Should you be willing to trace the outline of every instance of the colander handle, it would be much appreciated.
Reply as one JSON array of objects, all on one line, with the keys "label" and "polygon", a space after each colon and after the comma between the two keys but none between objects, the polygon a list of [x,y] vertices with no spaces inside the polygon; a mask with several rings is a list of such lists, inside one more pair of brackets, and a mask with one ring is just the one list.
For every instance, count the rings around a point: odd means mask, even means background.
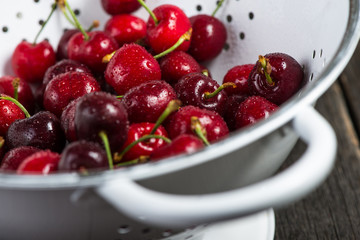
[{"label": "colander handle", "polygon": [[260,182],[238,189],[220,193],[201,195],[175,195],[162,193],[147,189],[129,179],[120,179],[111,181],[97,188],[97,192],[117,209],[133,218],[159,227],[178,228],[183,228],[195,225],[242,216],[270,208],[282,206],[297,200],[309,193],[324,181],[332,169],[335,159],[337,145],[334,131],[325,119],[311,107],[307,107],[293,118],[293,128],[308,145],[307,149],[297,162],[285,170],[274,176]]}]

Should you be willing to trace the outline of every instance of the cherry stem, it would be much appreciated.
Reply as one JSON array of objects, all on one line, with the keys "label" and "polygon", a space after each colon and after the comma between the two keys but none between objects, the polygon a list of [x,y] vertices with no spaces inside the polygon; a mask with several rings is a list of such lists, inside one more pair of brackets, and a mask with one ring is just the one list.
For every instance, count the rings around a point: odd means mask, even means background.
[{"label": "cherry stem", "polygon": [[209,146],[210,144],[208,140],[207,139],[206,134],[207,136],[206,130],[201,124],[198,118],[199,117],[192,116],[191,119],[191,128],[194,133],[201,139],[206,146]]},{"label": "cherry stem", "polygon": [[0,150],[4,145],[5,141],[3,137],[1,135],[0,137]]},{"label": "cherry stem", "polygon": [[[69,5],[67,0],[63,0],[63,5],[64,3],[66,7],[73,19],[75,23],[76,28],[80,30],[84,36],[84,40],[86,40],[86,42],[89,38],[89,36],[86,32],[82,26],[79,22],[75,14]],[[59,2],[61,2],[60,0]]]},{"label": "cherry stem", "polygon": [[209,71],[207,69],[203,69],[201,72],[202,74],[208,77],[209,77]]},{"label": "cherry stem", "polygon": [[211,92],[205,92],[204,95],[204,99],[209,99],[214,97],[220,92],[224,89],[230,87],[236,88],[236,84],[232,82],[228,82],[221,85],[221,86],[217,88],[214,92],[210,93]]},{"label": "cherry stem", "polygon": [[22,110],[25,115],[26,118],[30,118],[31,117],[29,113],[26,109],[19,101],[14,98],[8,96],[0,95],[0,99],[7,100],[12,102],[16,105]]},{"label": "cherry stem", "polygon": [[20,82],[20,78],[16,78],[12,81],[12,85],[14,90],[14,99],[18,100],[18,90]]},{"label": "cherry stem", "polygon": [[80,166],[79,171],[82,175],[89,175],[89,173],[87,169],[88,168],[82,167],[81,168]]},{"label": "cherry stem", "polygon": [[102,58],[102,63],[108,63],[114,55],[116,52],[117,51],[113,51],[113,52],[106,55]]},{"label": "cherry stem", "polygon": [[87,32],[89,32],[93,30],[95,28],[99,27],[100,23],[98,20],[94,20],[92,24],[87,30]]},{"label": "cherry stem", "polygon": [[154,22],[156,26],[160,23],[159,22],[157,18],[153,12],[153,11],[149,9],[149,8],[145,3],[143,0],[137,0],[141,6],[143,6],[145,9],[150,15]]},{"label": "cherry stem", "polygon": [[266,57],[260,55],[259,57],[259,61],[261,65],[261,66],[266,78],[269,85],[272,86],[274,85],[274,81],[272,79],[270,75],[271,73],[271,66],[268,61],[268,59],[264,58]]},{"label": "cherry stem", "polygon": [[124,96],[125,95],[120,95],[116,96],[116,98],[121,100]]},{"label": "cherry stem", "polygon": [[39,32],[37,34],[33,42],[33,45],[36,45],[37,40],[44,28],[46,24],[47,24],[55,10],[57,5],[56,4],[55,2],[53,5],[52,3],[52,8],[50,13],[48,17],[44,23],[42,25]]},{"label": "cherry stem", "polygon": [[220,0],[220,2],[219,0],[216,8],[212,14],[211,16],[214,17],[215,15],[222,5],[224,1],[225,0]]},{"label": "cherry stem", "polygon": [[129,161],[121,163],[116,164],[115,166],[118,167],[122,167],[134,165],[147,162],[149,160],[149,156],[140,156],[139,158]]},{"label": "cherry stem", "polygon": [[113,163],[112,155],[111,153],[110,146],[107,135],[104,131],[100,131],[99,134],[99,136],[102,140],[104,145],[108,160],[109,165],[109,169],[113,170],[112,169],[114,168]]},{"label": "cherry stem", "polygon": [[59,0],[58,2],[57,0],[58,4],[58,5],[60,9],[69,23],[76,28],[77,27],[73,20],[70,18],[66,11],[65,5],[64,1]]},{"label": "cherry stem", "polygon": [[156,131],[159,127],[166,119],[170,114],[176,111],[180,108],[181,104],[182,104],[180,100],[171,100],[168,104],[166,108],[160,116],[156,122],[152,130],[151,129],[150,135],[156,134],[155,133]]},{"label": "cherry stem", "polygon": [[168,143],[171,143],[171,141],[169,138],[159,135],[146,135],[136,140],[130,144],[119,154],[120,153],[115,153],[114,157],[114,161],[117,162],[121,161],[122,157],[133,147],[139,143],[145,141],[149,140],[153,138],[157,139],[161,139]]},{"label": "cherry stem", "polygon": [[191,28],[181,36],[175,44],[163,52],[156,55],[153,57],[156,59],[160,58],[175,50],[178,47],[185,41],[190,41],[192,33],[192,28]]}]

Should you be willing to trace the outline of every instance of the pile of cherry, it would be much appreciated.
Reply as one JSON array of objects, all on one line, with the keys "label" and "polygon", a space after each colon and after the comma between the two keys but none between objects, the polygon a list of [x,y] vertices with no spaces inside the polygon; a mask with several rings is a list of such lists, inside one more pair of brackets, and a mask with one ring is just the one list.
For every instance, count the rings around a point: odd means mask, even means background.
[{"label": "pile of cherry", "polygon": [[[101,0],[103,9],[111,16],[106,23],[103,31],[93,29],[98,25],[97,21],[85,31],[66,0],[56,0],[52,7],[48,20],[55,11],[61,11],[74,28],[64,32],[55,51],[47,40],[36,42],[48,19],[43,25],[32,44],[23,39],[14,50],[11,60],[14,76],[1,76],[0,81],[0,151],[2,171],[15,171],[19,174],[46,174],[62,171],[78,171],[85,174],[94,169],[111,169],[151,161],[155,161],[179,154],[189,154],[228,136],[230,132],[266,118],[283,103],[297,92],[301,86],[304,75],[302,67],[290,56],[284,53],[270,53],[260,56],[256,63],[234,66],[224,76],[222,85],[211,78],[211,73],[201,64],[210,61],[221,53],[227,38],[227,32],[222,22],[214,16],[224,1],[219,2],[212,15],[200,14],[189,18],[178,6],[168,4],[149,9],[142,0]],[[143,6],[150,14],[147,22],[131,13]]]}]

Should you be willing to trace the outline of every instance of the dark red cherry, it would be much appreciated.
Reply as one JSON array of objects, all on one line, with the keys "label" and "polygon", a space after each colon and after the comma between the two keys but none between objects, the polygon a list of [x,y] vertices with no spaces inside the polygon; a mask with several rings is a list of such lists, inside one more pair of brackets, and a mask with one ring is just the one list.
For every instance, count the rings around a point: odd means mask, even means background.
[{"label": "dark red cherry", "polygon": [[108,163],[107,156],[105,151],[99,144],[92,142],[82,140],[82,141],[73,142],[66,146],[62,153],[58,166],[58,171],[81,171],[91,169],[103,169],[108,167]]},{"label": "dark red cherry", "polygon": [[221,91],[213,97],[208,98],[204,95],[207,93],[212,93],[221,86],[214,80],[208,77],[201,73],[191,73],[186,75],[178,81],[174,88],[177,94],[177,97],[181,100],[184,105],[191,105],[199,107],[205,109],[218,112],[221,116],[224,113],[227,96],[225,92]]},{"label": "dark red cherry", "polygon": [[172,140],[172,142],[166,145],[159,148],[155,149],[151,155],[150,160],[153,161],[157,161],[164,158],[171,157],[182,154],[190,154],[199,150],[204,147],[203,141],[198,138],[198,137],[188,134],[184,134],[179,136]]},{"label": "dark red cherry", "polygon": [[126,43],[130,43],[135,42],[142,39],[146,36],[146,25],[145,21],[138,17],[132,15],[126,14],[122,14],[120,15],[116,15],[111,18],[106,22],[104,31],[114,38],[120,46]]},{"label": "dark red cherry", "polygon": [[137,0],[101,0],[101,3],[103,8],[108,14],[113,15],[129,13],[136,11],[141,6],[138,2]]},{"label": "dark red cherry", "polygon": [[57,47],[56,56],[58,60],[65,59],[69,58],[68,57],[68,43],[71,37],[75,34],[80,32],[80,30],[76,29],[66,29],[60,39]]},{"label": "dark red cherry", "polygon": [[271,53],[264,56],[260,56],[254,68],[249,76],[248,83],[249,89],[251,94],[261,96],[278,105],[282,104],[299,90],[302,84],[304,77],[304,72],[300,64],[292,57],[284,53]]},{"label": "dark red cherry", "polygon": [[102,73],[106,67],[106,63],[103,63],[102,60],[104,56],[113,52],[118,49],[118,45],[115,39],[104,32],[100,31],[94,31],[87,33],[88,39],[81,33],[77,33],[72,36],[69,41],[68,46],[68,55],[70,59],[83,63],[96,73]]},{"label": "dark red cherry", "polygon": [[11,124],[17,120],[26,118],[25,117],[25,115],[23,111],[14,103],[8,100],[4,99],[0,99],[0,136],[5,136]]},{"label": "dark red cherry", "polygon": [[22,146],[31,146],[36,147],[42,149],[48,149],[57,152],[61,152],[65,144],[65,137],[63,132],[61,128],[60,122],[57,117],[53,114],[49,112],[45,111],[41,111],[28,118],[22,119],[16,121],[11,124],[6,135],[6,145],[9,149],[16,148]]},{"label": "dark red cherry", "polygon": [[252,96],[241,102],[239,106],[235,116],[236,124],[235,124],[237,129],[253,124],[259,120],[268,118],[271,114],[273,112],[277,110],[278,106],[275,104],[262,97],[258,96]]},{"label": "dark red cherry", "polygon": [[182,51],[174,51],[165,56],[166,57],[161,58],[160,62],[160,66],[162,75],[162,78],[169,83],[173,85],[177,83],[180,78],[190,73],[197,72],[201,72],[202,69],[195,59],[190,55]]},{"label": "dark red cherry", "polygon": [[151,122],[155,123],[159,117],[167,107],[168,103],[172,100],[176,99],[176,94],[173,88],[169,84],[164,81],[160,80],[154,80],[139,85],[129,90],[124,96],[122,100],[127,110],[130,122]]},{"label": "dark red cherry", "polygon": [[209,15],[201,14],[189,18],[193,29],[192,38],[188,52],[191,55],[198,61],[200,62],[213,59],[220,54],[222,50],[227,38],[227,34],[226,29],[221,21],[216,18]]},{"label": "dark red cherry", "polygon": [[115,53],[109,62],[106,69],[105,74],[105,78],[107,83],[114,88],[116,92],[120,95],[124,95],[128,90],[145,82],[152,80],[161,80],[161,72],[160,67],[158,63],[153,56],[148,53],[144,48],[136,44],[132,43],[133,44],[126,44],[118,50]]},{"label": "dark red cherry", "polygon": [[248,80],[250,72],[251,72],[255,65],[253,64],[247,64],[243,65],[238,65],[234,67],[233,67],[229,70],[228,71],[224,77],[223,82],[224,83],[231,82],[236,84],[236,88],[227,88],[224,90],[228,95],[228,96],[236,94],[241,95],[249,95]]},{"label": "dark red cherry", "polygon": [[[153,151],[167,144],[163,139],[158,139],[152,138],[141,142],[133,146],[126,154],[122,156],[121,161],[128,161],[136,159],[142,156],[150,156]],[[120,153],[128,146],[142,137],[150,134],[155,125],[154,123],[142,122],[144,123],[136,123],[130,125],[128,134],[127,139],[124,145],[119,152]],[[160,136],[167,137],[167,133],[164,127],[160,125],[160,127],[156,129],[154,135],[158,135]]]},{"label": "dark red cherry", "polygon": [[14,148],[7,152],[1,162],[0,169],[0,170],[11,171],[15,171],[19,166],[25,159],[26,158],[36,152],[40,151],[41,149],[29,146],[20,146],[22,147]]},{"label": "dark red cherry", "polygon": [[207,133],[207,138],[209,142],[213,142],[221,139],[225,137],[229,134],[229,130],[225,122],[221,116],[217,112],[199,108],[194,106],[184,106],[175,113],[169,116],[169,120],[165,126],[170,138],[174,139],[178,136],[184,134],[190,134],[194,135],[191,125],[191,117],[197,117],[202,125],[205,129]]},{"label": "dark red cherry", "polygon": [[43,100],[43,105],[45,109],[55,114],[56,116],[60,117],[63,110],[71,101],[82,96],[91,92],[99,91],[101,90],[100,86],[96,80],[90,75],[86,73],[76,72],[68,72],[59,75],[53,78],[48,84],[45,90]]},{"label": "dark red cherry", "polygon": [[[157,19],[158,23],[155,23],[153,18],[150,16],[147,22],[147,33],[146,38],[149,45],[156,54],[158,54],[166,50],[174,45],[179,39],[183,35],[192,27],[189,20],[185,13],[178,7],[174,5],[167,4],[163,4],[154,9],[153,12]],[[190,45],[190,41],[184,41],[176,50],[187,51]]]},{"label": "dark red cherry", "polygon": [[58,153],[52,152],[48,150],[42,150],[44,151],[39,151],[27,157],[20,165],[17,170],[17,174],[25,174],[48,175],[48,174],[56,172],[58,168],[58,163],[60,159],[60,155]]},{"label": "dark red cherry", "polygon": [[126,110],[123,104],[114,96],[104,92],[92,92],[82,97],[76,105],[75,116],[75,125],[78,138],[96,142],[102,144],[103,142],[99,136],[100,131],[107,134],[111,150],[115,151],[117,149],[121,148],[126,139],[129,126],[128,117]]},{"label": "dark red cherry", "polygon": [[46,71],[48,67],[52,66],[56,62],[56,58],[55,53],[52,47],[46,39],[38,43],[34,44],[27,42],[25,40],[18,44],[14,51],[12,55],[11,61],[13,72],[14,70],[15,75],[19,77],[25,81],[31,83],[37,83],[41,82]]},{"label": "dark red cherry", "polygon": [[82,98],[77,98],[69,103],[64,109],[61,115],[60,122],[61,120],[61,126],[65,134],[67,140],[70,142],[76,141],[78,139],[77,137],[75,123],[75,116],[76,106],[77,102]]},{"label": "dark red cherry", "polygon": [[228,96],[224,114],[223,117],[230,131],[232,131],[236,129],[236,117],[235,117],[238,111],[238,109],[240,105],[248,96],[246,95],[235,95],[237,94]]},{"label": "dark red cherry", "polygon": [[6,94],[7,96],[14,97],[14,81],[18,81],[18,86],[17,90],[18,94],[18,98],[17,100],[26,108],[28,112],[33,113],[35,108],[34,97],[31,89],[29,84],[23,80],[15,77],[13,76],[2,76],[4,77],[0,77],[0,94]]}]

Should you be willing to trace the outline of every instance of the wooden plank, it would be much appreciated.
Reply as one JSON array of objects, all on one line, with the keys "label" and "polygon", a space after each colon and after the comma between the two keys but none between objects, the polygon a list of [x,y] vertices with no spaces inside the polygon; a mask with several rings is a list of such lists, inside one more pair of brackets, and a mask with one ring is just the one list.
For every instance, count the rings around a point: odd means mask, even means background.
[{"label": "wooden plank", "polygon": [[[335,130],[338,138],[338,146],[337,161],[334,170],[324,184],[314,192],[301,201],[276,211],[276,234],[275,239],[279,240],[286,239],[360,239],[360,210],[359,198],[360,194],[360,154],[358,141],[339,83],[337,83],[318,100],[317,108],[322,115],[328,120]],[[300,156],[304,149],[304,144],[298,143],[287,163],[289,164]]]}]

